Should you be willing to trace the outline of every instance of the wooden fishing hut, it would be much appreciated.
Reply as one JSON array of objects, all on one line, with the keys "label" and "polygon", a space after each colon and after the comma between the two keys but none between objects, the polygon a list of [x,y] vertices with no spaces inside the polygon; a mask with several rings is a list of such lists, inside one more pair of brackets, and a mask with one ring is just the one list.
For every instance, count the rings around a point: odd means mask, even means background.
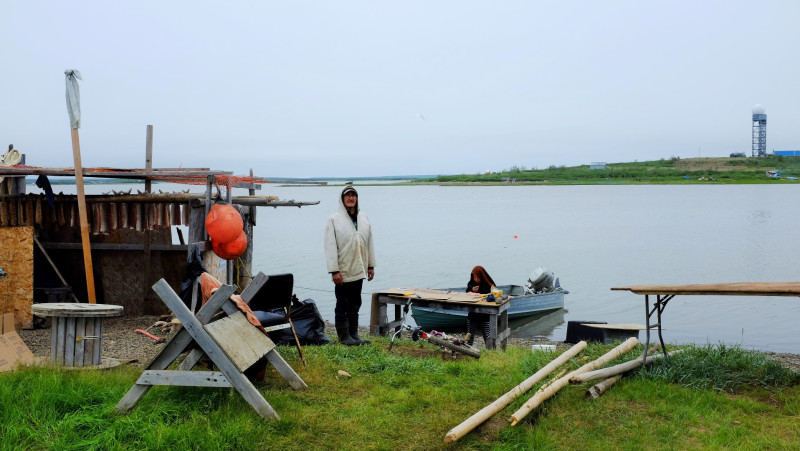
[{"label": "wooden fishing hut", "polygon": [[[234,176],[232,172],[217,171],[206,168],[163,168],[133,169],[111,168],[82,168],[83,178],[117,179],[121,182],[140,181],[146,185],[143,193],[132,183],[127,191],[85,196],[88,225],[90,229],[91,264],[97,303],[122,305],[126,316],[167,313],[167,309],[150,287],[163,277],[176,292],[180,293],[189,254],[194,247],[200,250],[204,266],[215,277],[243,288],[249,283],[252,272],[253,234],[258,206],[274,207],[315,205],[320,202],[283,201],[273,196],[254,195],[266,179],[250,176]],[[47,302],[86,302],[88,291],[78,210],[78,196],[53,192],[51,200],[46,193],[26,193],[26,176],[49,177],[75,177],[75,169],[25,166],[24,155],[21,164],[0,168],[0,218],[0,269],[8,275],[0,281],[0,313],[14,312],[18,328],[33,328],[32,304]],[[235,260],[221,260],[212,250],[205,228],[205,218],[216,197],[224,197],[242,216],[248,243],[244,255]],[[151,193],[151,182],[165,182],[205,186],[205,193],[176,192],[170,193]],[[233,188],[249,190],[246,196],[232,196]],[[188,237],[184,237],[180,226],[188,226]],[[173,242],[173,226],[177,227],[177,243]]]}]

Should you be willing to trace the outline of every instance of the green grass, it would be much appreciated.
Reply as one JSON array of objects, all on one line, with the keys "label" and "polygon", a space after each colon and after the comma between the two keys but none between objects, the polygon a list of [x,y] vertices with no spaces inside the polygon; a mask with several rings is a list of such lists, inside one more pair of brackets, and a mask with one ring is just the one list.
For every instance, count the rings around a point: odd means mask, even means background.
[{"label": "green grass", "polygon": [[[528,169],[516,166],[502,171],[489,174],[466,174],[445,176],[417,181],[417,183],[474,183],[507,184],[507,179],[515,179],[517,183],[540,184],[656,184],[737,183],[741,184],[762,183],[800,183],[796,181],[787,180],[786,177],[800,177],[800,157],[769,156],[758,158],[705,158],[683,159],[675,158],[644,162],[610,163],[604,170],[593,170],[587,165],[570,167],[554,166],[544,169]],[[782,179],[772,179],[765,176],[766,171],[776,169],[781,173]]]},{"label": "green grass", "polygon": [[[652,449],[745,448],[800,449],[800,375],[758,354],[724,346],[692,348],[627,376],[596,401],[583,398],[591,383],[566,387],[512,428],[507,420],[539,387],[515,400],[511,405],[451,446],[442,444],[446,432],[547,364],[555,355],[519,347],[485,352],[479,360],[442,358],[434,347],[402,339],[389,354],[387,338],[373,338],[373,345],[351,348],[335,345],[303,348],[309,366],[304,368],[294,347],[280,347],[280,352],[310,387],[304,391],[292,391],[275,370],[268,370],[266,380],[255,384],[282,419],[265,421],[232,389],[154,387],[127,416],[115,414],[114,407],[142,372],[139,368],[123,366],[107,371],[69,371],[46,368],[30,368],[0,374],[0,449],[367,449]],[[605,353],[611,346],[593,344],[566,365],[572,370]],[[641,348],[611,364],[634,358]],[[338,370],[347,371],[352,377],[338,375]]]}]

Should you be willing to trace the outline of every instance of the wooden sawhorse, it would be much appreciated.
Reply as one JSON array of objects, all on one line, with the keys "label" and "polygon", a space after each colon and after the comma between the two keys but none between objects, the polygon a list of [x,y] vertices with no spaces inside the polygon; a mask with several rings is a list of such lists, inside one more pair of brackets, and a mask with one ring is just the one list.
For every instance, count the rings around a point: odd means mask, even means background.
[{"label": "wooden sawhorse", "polygon": [[[231,299],[235,287],[223,284],[194,316],[163,278],[153,286],[154,290],[176,316],[183,326],[167,343],[159,353],[148,365],[135,384],[118,403],[115,408],[118,413],[126,413],[131,410],[153,385],[216,387],[234,387],[263,418],[280,418],[274,410],[242,372],[264,356],[295,390],[303,390],[308,386],[278,353],[273,342],[262,332],[249,322]],[[268,279],[263,273],[259,273],[242,293],[241,298],[247,304]],[[204,354],[208,356],[220,371],[191,371]],[[166,370],[192,343],[197,345],[182,361],[177,370]],[[220,319],[215,319],[220,308],[226,314]]]}]

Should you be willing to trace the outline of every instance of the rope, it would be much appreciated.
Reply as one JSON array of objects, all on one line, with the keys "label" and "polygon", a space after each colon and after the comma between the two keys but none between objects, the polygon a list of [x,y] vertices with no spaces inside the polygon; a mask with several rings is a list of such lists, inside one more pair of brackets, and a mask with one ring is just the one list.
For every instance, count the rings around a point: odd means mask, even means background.
[{"label": "rope", "polygon": [[[330,293],[334,293],[334,290],[317,289],[304,287],[295,285],[295,288],[304,289],[304,290],[321,292]],[[361,295],[370,295],[374,293],[374,291],[366,291],[361,293],[363,294]]]}]

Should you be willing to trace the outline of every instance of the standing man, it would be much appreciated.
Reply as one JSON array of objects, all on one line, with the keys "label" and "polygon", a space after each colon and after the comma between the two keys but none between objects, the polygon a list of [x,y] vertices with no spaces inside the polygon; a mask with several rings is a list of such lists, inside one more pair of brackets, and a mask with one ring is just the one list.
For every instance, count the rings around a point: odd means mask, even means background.
[{"label": "standing man", "polygon": [[375,256],[370,222],[366,215],[360,212],[357,191],[348,184],[342,191],[339,201],[338,212],[331,215],[326,224],[324,242],[327,270],[331,275],[335,288],[336,303],[335,310],[335,324],[340,343],[350,346],[370,343],[370,341],[361,339],[358,335],[358,313],[362,303],[361,294],[363,279],[372,280],[374,276]]}]

